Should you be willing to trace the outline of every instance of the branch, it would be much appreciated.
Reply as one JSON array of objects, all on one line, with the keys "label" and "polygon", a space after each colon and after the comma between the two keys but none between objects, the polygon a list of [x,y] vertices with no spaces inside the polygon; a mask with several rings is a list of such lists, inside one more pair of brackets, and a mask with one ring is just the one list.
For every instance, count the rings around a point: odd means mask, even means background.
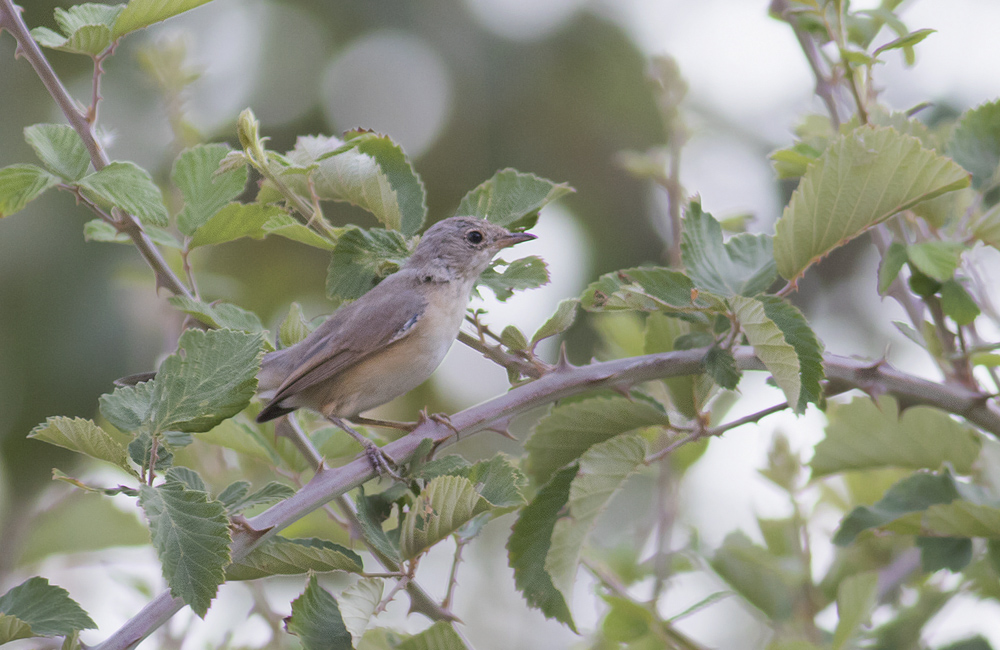
[{"label": "branch", "polygon": [[[513,417],[566,397],[599,389],[633,385],[662,378],[703,373],[701,361],[708,349],[704,348],[634,357],[576,367],[566,364],[536,380],[512,389],[507,393],[450,417],[450,426],[431,419],[425,420],[408,435],[384,446],[382,450],[398,463],[410,462],[426,438],[439,448],[488,429]],[[962,417],[1000,439],[1000,409],[985,395],[960,386],[935,383],[897,370],[883,362],[873,363],[827,353],[823,359],[831,390],[860,389],[869,393],[889,394],[897,398],[902,408],[919,404],[935,407]],[[362,456],[337,469],[321,468],[299,492],[249,520],[252,531],[238,530],[233,534],[232,561],[239,561],[258,545],[318,508],[377,476],[366,456]],[[183,607],[184,603],[165,592],[161,594],[104,643],[94,646],[91,650],[126,650],[133,647]],[[748,346],[733,350],[738,367],[743,370],[763,370],[764,366]]]},{"label": "branch", "polygon": [[841,124],[839,113],[833,91],[835,85],[824,73],[820,53],[813,38],[801,26],[795,13],[788,8],[787,0],[772,0],[770,7],[770,12],[778,16],[791,26],[816,80],[815,94],[821,98],[826,106],[830,116],[835,133]]},{"label": "branch", "polygon": [[[89,153],[94,168],[99,171],[109,164],[110,160],[95,136],[93,125],[88,118],[89,110],[82,110],[67,91],[30,33],[20,14],[20,9],[14,6],[12,0],[0,0],[0,27],[10,32],[18,44],[17,52],[26,58],[70,124],[79,135]],[[175,294],[191,297],[188,289],[169,267],[159,250],[142,229],[141,224],[131,215],[115,208],[112,212],[112,224],[131,238],[141,255],[155,273],[157,287],[161,286]]]}]

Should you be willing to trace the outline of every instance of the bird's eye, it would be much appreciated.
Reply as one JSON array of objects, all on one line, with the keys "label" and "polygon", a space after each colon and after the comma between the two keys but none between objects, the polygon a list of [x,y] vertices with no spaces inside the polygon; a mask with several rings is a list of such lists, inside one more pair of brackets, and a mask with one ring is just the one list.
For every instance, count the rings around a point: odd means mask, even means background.
[{"label": "bird's eye", "polygon": [[471,230],[466,235],[466,240],[472,244],[476,245],[480,244],[483,240],[483,233],[477,230]]}]

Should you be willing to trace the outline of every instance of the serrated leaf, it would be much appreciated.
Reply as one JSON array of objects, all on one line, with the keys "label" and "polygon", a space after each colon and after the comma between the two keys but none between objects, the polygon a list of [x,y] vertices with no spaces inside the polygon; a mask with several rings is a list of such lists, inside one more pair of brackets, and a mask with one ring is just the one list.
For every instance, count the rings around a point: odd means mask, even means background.
[{"label": "serrated leaf", "polygon": [[638,267],[604,274],[598,280],[587,287],[581,297],[581,306],[589,311],[624,310],[657,311],[687,311],[709,308],[712,304],[698,294],[692,281],[682,273],[659,267]]},{"label": "serrated leaf", "polygon": [[899,242],[893,242],[886,251],[880,262],[878,270],[878,290],[879,294],[884,296],[897,277],[903,266],[908,260],[907,251],[907,247],[903,244]]},{"label": "serrated leaf", "polygon": [[170,430],[195,433],[207,431],[245,408],[256,391],[256,377],[263,352],[263,337],[259,334],[250,334],[229,330],[204,331],[189,329],[184,332],[179,340],[178,351],[165,359],[152,383],[151,408],[147,419],[153,432]]},{"label": "serrated leaf", "polygon": [[788,620],[793,614],[798,584],[802,577],[783,567],[781,560],[755,544],[742,532],[728,534],[710,562],[715,572],[749,603],[761,611],[774,621]]},{"label": "serrated leaf", "polygon": [[802,370],[798,354],[793,346],[787,342],[781,329],[766,313],[764,303],[758,299],[733,296],[729,301],[737,318],[757,356],[769,371],[777,384],[785,394],[789,405],[798,405],[803,386],[800,374]]},{"label": "serrated leaf", "polygon": [[278,337],[281,348],[289,347],[303,340],[313,329],[308,321],[305,317],[301,307],[297,302],[292,302],[289,307],[289,311],[279,328]]},{"label": "serrated leaf", "polygon": [[406,241],[399,232],[380,229],[365,230],[355,227],[349,227],[341,234],[333,251],[328,269],[326,288],[328,297],[343,300],[353,300],[359,298],[383,279],[397,270],[405,261],[410,253]]},{"label": "serrated leaf", "polygon": [[38,166],[29,164],[16,164],[0,169],[0,218],[11,215],[19,211],[46,190],[56,185],[59,179]]},{"label": "serrated leaf", "polygon": [[787,280],[795,280],[812,264],[835,248],[856,237],[869,228],[921,202],[968,185],[969,175],[950,159],[923,148],[917,138],[901,134],[889,127],[869,127],[865,126],[840,136],[807,171],[776,225],[774,248],[778,271]]},{"label": "serrated leaf", "polygon": [[558,305],[554,314],[539,327],[533,335],[530,342],[532,349],[539,342],[545,339],[562,333],[569,329],[575,321],[580,301],[574,298],[569,298],[561,301]]},{"label": "serrated leaf", "polygon": [[687,208],[682,224],[681,255],[687,274],[698,288],[723,296],[739,295],[752,296],[766,291],[777,278],[777,272],[774,261],[772,237],[765,235],[740,234],[723,243],[722,228],[712,215],[702,210],[700,202],[692,201]]},{"label": "serrated leaf", "polygon": [[361,557],[349,549],[329,541],[317,538],[303,539],[290,539],[277,537],[254,548],[246,557],[226,567],[226,580],[251,580],[276,575],[295,575],[310,572],[320,573],[334,571],[360,572],[363,567]]},{"label": "serrated leaf", "polygon": [[378,552],[396,562],[400,562],[402,558],[397,544],[393,542],[382,528],[382,523],[388,516],[393,505],[384,501],[379,495],[367,496],[362,492],[355,498],[355,503],[362,533],[365,540],[373,546]]},{"label": "serrated leaf", "polygon": [[[834,544],[845,546],[853,541],[860,532],[871,528],[883,526],[923,511],[933,505],[949,503],[960,497],[955,482],[949,474],[916,473],[895,483],[883,496],[880,500],[871,506],[858,506],[843,519],[833,539]],[[913,522],[919,530],[919,514]]]},{"label": "serrated leaf", "polygon": [[474,486],[476,490],[492,507],[492,513],[496,515],[511,511],[515,508],[524,504],[524,497],[522,493],[526,480],[524,474],[514,465],[508,457],[502,454],[498,454],[487,460],[480,461],[464,469],[458,474],[468,479]]},{"label": "serrated leaf", "polygon": [[112,44],[112,26],[123,9],[123,5],[105,5],[94,3],[85,3],[64,9],[56,8],[54,14],[56,22],[63,34],[59,34],[47,28],[36,28],[31,31],[33,37],[42,46],[67,52],[98,56]]},{"label": "serrated leaf", "polygon": [[497,271],[497,265],[503,265],[502,261],[495,262],[481,275],[476,284],[477,288],[484,286],[492,290],[499,301],[505,301],[512,296],[514,291],[540,287],[549,282],[549,276],[546,264],[542,259],[536,256],[528,256],[515,260],[508,264],[502,272]]},{"label": "serrated leaf", "polygon": [[878,585],[879,579],[877,570],[853,575],[846,578],[838,585],[837,598],[838,623],[834,633],[832,649],[837,650],[847,647],[854,647],[847,645],[856,638],[863,625],[867,624],[877,603]]},{"label": "serrated leaf", "polygon": [[998,182],[997,174],[1000,163],[1000,101],[993,101],[966,111],[962,116],[957,127],[952,134],[948,147],[948,154],[958,163],[972,174],[972,186],[983,193]]},{"label": "serrated leaf", "polygon": [[25,140],[33,149],[38,157],[49,170],[68,181],[77,181],[85,175],[90,165],[90,156],[79,135],[72,126],[64,124],[37,124],[24,128]]},{"label": "serrated leaf", "polygon": [[384,588],[384,581],[379,578],[363,578],[340,593],[339,606],[345,627],[350,633],[356,644],[359,641],[375,615],[375,611],[382,599]]},{"label": "serrated leaf", "polygon": [[216,212],[194,232],[189,245],[190,250],[202,246],[231,242],[244,237],[260,239],[276,230],[267,230],[266,226],[274,220],[288,215],[280,206],[272,205],[229,203]]},{"label": "serrated leaf", "polygon": [[734,390],[740,381],[741,373],[737,367],[734,356],[730,351],[713,345],[708,351],[702,361],[706,371],[720,387],[730,390]]},{"label": "serrated leaf", "polygon": [[182,296],[173,296],[168,299],[171,305],[177,309],[193,317],[200,322],[212,328],[221,328],[252,333],[258,333],[263,331],[263,326],[258,316],[254,313],[228,303],[209,304],[195,299]]},{"label": "serrated leaf", "polygon": [[249,483],[241,481],[230,485],[224,492],[219,494],[218,498],[226,507],[229,514],[234,515],[255,506],[275,503],[288,498],[295,494],[294,489],[284,484],[272,481],[253,493],[249,493]]},{"label": "serrated leaf", "polygon": [[830,404],[827,409],[828,424],[825,438],[816,445],[814,455],[810,463],[814,478],[843,471],[891,467],[935,470],[947,462],[960,474],[968,474],[980,453],[981,441],[973,430],[953,419],[945,412],[927,406],[914,406],[899,414],[896,400],[888,396],[881,396],[877,405],[868,397],[859,397],[846,404]]},{"label": "serrated leaf", "polygon": [[525,445],[528,455],[525,466],[527,472],[537,484],[546,482],[562,467],[576,460],[591,447],[627,432],[644,427],[669,425],[669,417],[649,402],[630,400],[624,397],[594,398],[552,407],[548,413],[537,422]]},{"label": "serrated leaf", "polygon": [[954,279],[949,279],[943,283],[939,291],[941,306],[945,314],[961,326],[970,325],[981,313],[979,306],[958,281]]},{"label": "serrated leaf", "polygon": [[211,0],[130,0],[127,5],[114,23],[112,35],[115,40],[126,34],[149,26],[209,2]]},{"label": "serrated leaf", "polygon": [[552,578],[545,570],[546,557],[550,549],[553,531],[560,515],[569,498],[571,484],[577,473],[577,466],[573,465],[555,473],[538,492],[530,503],[520,510],[507,543],[509,563],[514,572],[515,586],[523,595],[529,605],[542,611],[547,618],[554,618],[566,625],[575,632],[576,628],[566,600],[553,583]]},{"label": "serrated leaf", "polygon": [[83,178],[78,181],[79,186],[101,199],[134,215],[145,223],[162,226],[167,226],[168,216],[160,189],[155,184],[147,171],[130,162],[115,161],[100,170]]},{"label": "serrated leaf", "polygon": [[[84,629],[95,629],[96,625],[83,609],[71,598],[65,589],[49,584],[48,580],[40,577],[33,577],[12,588],[0,597],[0,613],[17,619],[30,626],[30,633],[35,636],[65,636]],[[8,633],[18,634],[24,629],[15,621],[5,620]]]},{"label": "serrated leaf", "polygon": [[[395,196],[396,205],[387,205],[380,211],[374,201],[369,207],[361,203],[357,204],[373,213],[384,224],[390,229],[398,230],[408,237],[415,235],[423,226],[427,210],[423,183],[400,146],[384,135],[373,133],[359,133],[348,138],[347,144],[354,147],[353,151],[371,158],[377,165],[381,176],[386,179]],[[371,180],[366,180],[363,185],[364,195],[371,195]],[[349,152],[345,152],[339,156],[347,156]],[[356,163],[347,163],[352,166]]]},{"label": "serrated leaf", "polygon": [[138,475],[129,463],[128,455],[124,446],[92,421],[79,418],[57,417],[49,417],[45,423],[36,426],[27,437],[45,441],[115,465],[137,478]]},{"label": "serrated leaf", "polygon": [[292,215],[286,213],[272,217],[264,224],[263,229],[265,235],[278,235],[294,241],[318,248],[331,251],[335,249],[337,243],[320,235],[295,219]]},{"label": "serrated leaf", "polygon": [[456,476],[441,476],[431,480],[414,502],[400,524],[400,552],[405,559],[411,559],[450,535],[474,517],[490,509],[492,505],[477,492],[474,485],[467,478]]},{"label": "serrated leaf", "polygon": [[627,478],[642,466],[646,453],[646,444],[643,438],[637,435],[620,435],[592,446],[580,457],[577,475],[572,481],[567,504],[569,514],[556,520],[551,539],[551,545],[546,555],[544,566],[556,589],[562,593],[564,600],[570,603],[582,549],[599,516]]},{"label": "serrated leaf", "polygon": [[464,196],[455,214],[480,217],[505,227],[512,227],[524,218],[537,213],[547,204],[576,190],[564,183],[558,184],[533,174],[523,173],[508,168],[500,171]]},{"label": "serrated leaf", "polygon": [[285,621],[287,631],[297,636],[304,650],[353,650],[351,635],[346,628],[336,600],[333,595],[321,587],[316,576],[311,575],[304,593],[292,602],[292,613]]},{"label": "serrated leaf", "polygon": [[117,388],[110,394],[104,394],[99,399],[101,414],[113,425],[121,431],[132,432],[140,428],[148,416],[152,400],[153,382],[149,381],[131,386],[125,386]]},{"label": "serrated leaf", "polygon": [[[180,189],[185,201],[184,207],[177,216],[177,226],[181,233],[190,236],[244,191],[248,176],[245,165],[217,174],[220,164],[230,151],[228,145],[216,143],[212,144],[200,144],[185,150],[176,158],[171,174],[171,180]],[[271,212],[264,206],[257,206],[256,213]],[[260,220],[260,226],[266,220]]]},{"label": "serrated leaf", "polygon": [[983,214],[973,223],[972,227],[974,236],[987,244],[996,248],[1000,248],[1000,205],[995,205]]},{"label": "serrated leaf", "polygon": [[962,243],[947,241],[928,241],[907,246],[907,257],[910,263],[926,275],[941,282],[951,279],[961,260],[961,255],[966,248]]},{"label": "serrated leaf", "polygon": [[793,405],[793,410],[802,413],[808,403],[822,404],[822,390],[821,383],[825,375],[822,355],[823,347],[801,312],[793,305],[776,296],[765,295],[757,298],[763,303],[765,313],[781,330],[786,342],[792,345],[798,357],[800,368],[801,388],[798,405]]},{"label": "serrated leaf", "polygon": [[426,630],[403,641],[397,646],[397,650],[469,650],[468,646],[464,643],[461,637],[454,629],[451,623],[444,621],[438,621]]},{"label": "serrated leaf", "polygon": [[[127,233],[118,231],[117,227],[99,218],[88,221],[84,226],[84,240],[108,243],[132,244],[133,240]],[[173,235],[164,229],[146,224],[143,228],[150,240],[159,245],[178,249],[182,246]]]},{"label": "serrated leaf", "polygon": [[170,587],[171,594],[184,600],[198,616],[204,617],[219,585],[225,580],[225,568],[230,562],[229,545],[231,540],[225,508],[221,502],[210,499],[206,492],[190,489],[179,481],[169,480],[156,487],[141,485],[139,502],[149,521],[153,545],[162,564],[164,577]]}]

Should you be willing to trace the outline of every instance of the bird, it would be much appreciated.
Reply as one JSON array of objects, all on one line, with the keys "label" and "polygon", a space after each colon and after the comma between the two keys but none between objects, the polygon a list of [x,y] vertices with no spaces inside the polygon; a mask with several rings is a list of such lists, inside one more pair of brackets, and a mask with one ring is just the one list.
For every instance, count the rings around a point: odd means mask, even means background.
[{"label": "bird", "polygon": [[511,231],[477,216],[455,216],[437,222],[424,233],[412,255],[393,273],[353,302],[341,306],[317,328],[297,344],[265,354],[258,376],[258,396],[267,402],[255,419],[262,423],[303,408],[314,410],[359,442],[377,472],[395,475],[391,468],[394,463],[371,440],[354,430],[347,421],[412,390],[431,376],[457,338],[475,283],[501,249],[536,238],[535,234]]}]

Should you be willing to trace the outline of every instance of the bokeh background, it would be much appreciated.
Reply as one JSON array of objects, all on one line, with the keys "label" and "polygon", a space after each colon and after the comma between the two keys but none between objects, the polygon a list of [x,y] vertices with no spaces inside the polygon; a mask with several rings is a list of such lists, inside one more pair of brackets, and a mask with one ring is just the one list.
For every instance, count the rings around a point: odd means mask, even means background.
[{"label": "bokeh background", "polygon": [[[106,66],[99,124],[111,158],[133,160],[164,181],[181,146],[170,124],[182,117],[204,140],[235,142],[235,117],[245,107],[253,108],[275,150],[287,150],[299,134],[336,133],[358,126],[386,132],[404,146],[426,186],[431,221],[451,215],[464,194],[501,168],[512,167],[575,186],[576,194],[547,209],[536,230],[540,239],[517,249],[548,260],[553,282],[501,305],[487,298],[491,325],[514,323],[532,332],[564,297],[574,296],[597,274],[641,263],[664,261],[667,248],[665,194],[650,182],[633,178],[619,163],[618,152],[661,146],[666,134],[647,72],[651,55],[674,57],[690,89],[681,111],[691,134],[682,156],[681,181],[719,218],[749,213],[751,230],[770,231],[791,189],[776,180],[766,154],[790,141],[793,127],[806,112],[822,112],[812,93],[814,81],[788,26],[769,18],[763,0],[428,0],[411,4],[393,0],[219,0],[127,39]],[[37,572],[68,588],[103,627],[96,641],[135,611],[142,592],[162,589],[149,549],[68,558],[44,555],[85,528],[84,509],[68,509],[50,480],[52,466],[81,473],[72,455],[24,436],[49,415],[93,417],[99,397],[118,376],[151,368],[172,347],[178,324],[133,248],[83,242],[82,224],[92,217],[65,194],[50,192],[0,226],[0,592]],[[907,69],[898,54],[875,71],[886,103],[900,110],[931,100],[939,111],[954,112],[1000,96],[1000,5],[993,0],[926,0],[904,4],[902,15],[910,29],[930,27],[939,31],[918,46],[917,65]],[[773,430],[782,428],[800,449],[815,441],[822,416],[812,412],[801,420],[777,417],[714,442],[682,488],[682,519],[698,527],[709,548],[738,526],[756,537],[754,515],[782,511],[755,476]],[[326,256],[288,241],[234,242],[193,257],[204,294],[256,310],[269,325],[279,323],[292,299],[302,302],[311,317],[331,311],[323,296]],[[887,324],[895,307],[882,304],[875,293],[873,252],[863,242],[838,252],[807,278],[797,298],[831,352],[879,356],[891,341],[893,361],[907,370],[928,371]],[[479,649],[568,647],[577,637],[520,604],[505,562],[505,524],[470,548],[458,609]],[[3,33],[0,46],[0,166],[34,159],[21,130],[34,122],[64,121],[26,61],[14,59],[14,40]],[[458,345],[434,379],[419,392],[389,407],[389,414],[410,418],[421,405],[449,413],[505,391],[505,372]],[[714,648],[754,648],[767,640],[752,614],[723,602],[686,620],[681,627]],[[204,624],[183,613],[171,624],[175,630],[194,625],[189,647],[215,647],[232,621],[246,619],[251,597],[239,586],[226,588]],[[148,47],[186,52],[191,69],[200,75],[183,96],[166,98],[139,63]],[[50,51],[50,60],[76,97],[89,96],[90,60]],[[667,597],[675,613],[721,586],[687,577]],[[585,319],[570,332],[570,358],[583,363],[594,354],[592,325]],[[23,1],[28,26],[54,26],[52,11],[67,2]],[[942,641],[968,629],[969,619],[945,610],[936,631]],[[477,440],[458,448],[469,456],[519,448],[505,441]],[[270,632],[253,617],[238,633],[238,642],[262,646]],[[330,206],[332,221],[375,225],[372,218],[347,206]],[[755,379],[743,386],[749,402],[780,399]],[[596,611],[584,579],[579,602],[583,622]],[[286,603],[302,586],[291,581],[268,596]],[[51,507],[62,507],[42,534],[33,526]],[[421,626],[391,610],[402,626]],[[120,594],[98,581],[111,576]]]}]

